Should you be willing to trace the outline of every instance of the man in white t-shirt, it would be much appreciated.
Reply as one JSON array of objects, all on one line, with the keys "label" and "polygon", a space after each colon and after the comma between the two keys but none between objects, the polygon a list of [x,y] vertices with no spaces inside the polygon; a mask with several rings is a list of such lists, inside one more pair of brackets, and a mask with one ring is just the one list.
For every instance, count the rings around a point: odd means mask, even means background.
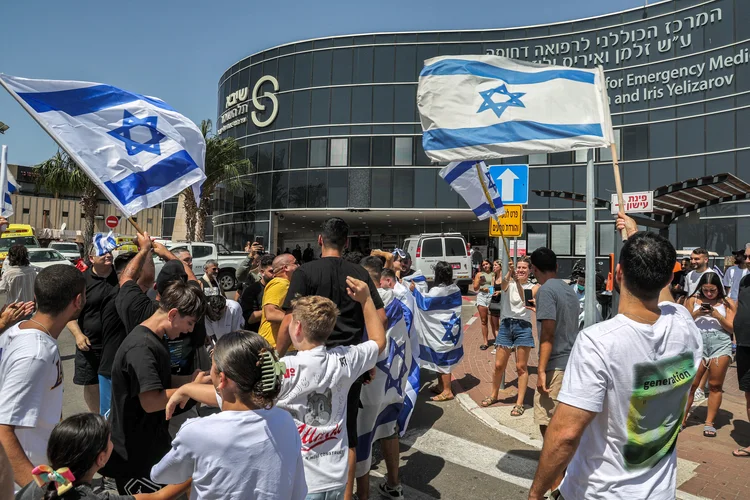
[{"label": "man in white t-shirt", "polygon": [[385,330],[365,282],[347,277],[347,294],[362,305],[368,341],[357,345],[326,348],[325,344],[335,325],[338,309],[330,299],[318,296],[308,296],[297,299],[292,304],[292,320],[289,327],[289,333],[293,344],[299,352],[294,356],[286,356],[281,360],[286,366],[277,406],[289,412],[294,419],[301,438],[308,497],[317,494],[331,498],[342,498],[347,483],[348,461],[348,438],[346,430],[347,396],[353,383],[366,372],[375,367],[379,353],[385,348]]},{"label": "man in white t-shirt", "polygon": [[701,361],[702,349],[701,335],[690,314],[680,305],[659,301],[660,291],[670,284],[676,253],[669,241],[653,233],[639,232],[633,220],[620,213],[617,226],[627,228],[629,238],[623,247],[615,274],[615,285],[620,294],[619,313],[615,318],[592,326],[579,333],[569,360],[558,399],[560,403],[547,430],[537,472],[528,499],[542,499],[560,473],[566,470],[559,497],[569,500],[591,498],[674,500],[676,492],[676,443],[690,386]]},{"label": "man in white t-shirt", "polygon": [[85,292],[86,282],[82,273],[76,267],[57,264],[42,270],[37,276],[34,287],[37,311],[33,317],[10,328],[0,336],[0,444],[4,447],[12,466],[16,492],[33,480],[31,472],[34,467],[48,463],[46,452],[48,439],[53,427],[61,420],[63,389],[63,370],[56,340],[68,322],[77,319],[85,303]]},{"label": "man in white t-shirt", "polygon": [[690,297],[696,290],[701,277],[708,269],[709,256],[707,250],[703,248],[698,248],[693,250],[690,258],[692,270],[685,276],[685,290]]}]

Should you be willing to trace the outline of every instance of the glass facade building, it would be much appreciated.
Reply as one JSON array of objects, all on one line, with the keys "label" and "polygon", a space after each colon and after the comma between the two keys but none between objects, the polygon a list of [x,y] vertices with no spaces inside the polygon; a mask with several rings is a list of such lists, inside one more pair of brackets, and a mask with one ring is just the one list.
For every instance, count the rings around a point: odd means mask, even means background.
[{"label": "glass facade building", "polygon": [[[262,236],[276,248],[314,241],[314,227],[329,214],[343,216],[350,222],[362,248],[395,245],[409,235],[425,231],[458,231],[486,243],[488,224],[475,221],[461,199],[437,176],[441,166],[430,161],[423,151],[416,97],[418,76],[425,60],[440,55],[493,54],[542,63],[581,67],[604,66],[625,191],[646,191],[680,180],[727,172],[750,182],[750,96],[750,0],[682,0],[662,2],[612,15],[541,26],[487,30],[369,34],[323,38],[286,44],[249,56],[229,68],[219,79],[218,122],[220,136],[235,138],[254,167],[253,188],[245,193],[218,191],[213,207],[214,239],[236,249],[253,236]],[[585,254],[584,206],[566,200],[542,198],[532,193],[524,214],[524,238],[529,251],[544,244],[569,260]],[[750,202],[736,202],[701,210],[700,218],[679,219],[670,226],[669,236],[677,248],[704,246],[723,255],[743,245],[750,234]],[[585,193],[585,151],[502,159],[495,163],[529,163],[531,189],[554,189]],[[596,153],[596,196],[608,200],[615,189],[609,149]],[[610,213],[597,212],[597,254],[602,257],[613,251],[615,235]]]}]

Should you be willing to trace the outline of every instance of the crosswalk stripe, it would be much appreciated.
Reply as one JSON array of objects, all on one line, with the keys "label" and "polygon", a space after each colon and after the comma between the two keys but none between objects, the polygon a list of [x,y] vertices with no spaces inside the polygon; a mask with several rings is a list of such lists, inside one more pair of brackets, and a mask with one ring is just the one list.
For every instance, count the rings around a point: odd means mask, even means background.
[{"label": "crosswalk stripe", "polygon": [[[379,485],[385,481],[385,476],[381,473],[375,470],[370,471],[371,476],[370,487],[370,497],[374,499],[381,497],[379,490]],[[404,497],[410,500],[438,500],[434,497],[426,494],[416,489],[406,485],[402,482],[401,484],[403,489]]]},{"label": "crosswalk stripe", "polygon": [[[447,462],[474,470],[494,478],[526,488],[530,488],[537,465],[536,461],[510,454],[434,429],[429,429],[422,433],[420,430],[409,431],[401,438],[401,442],[420,452],[441,458]],[[498,469],[501,463],[504,470]]]}]

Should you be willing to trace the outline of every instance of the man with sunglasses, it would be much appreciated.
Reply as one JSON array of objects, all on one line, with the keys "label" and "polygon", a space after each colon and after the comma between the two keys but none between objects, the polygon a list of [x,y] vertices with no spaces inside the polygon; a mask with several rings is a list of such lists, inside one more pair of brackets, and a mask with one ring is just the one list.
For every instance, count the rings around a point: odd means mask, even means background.
[{"label": "man with sunglasses", "polygon": [[275,348],[279,329],[286,313],[282,309],[289,288],[292,275],[299,265],[298,261],[293,254],[286,253],[278,256],[274,259],[272,265],[274,278],[266,285],[263,296],[261,321],[258,333],[268,341],[271,346]]}]

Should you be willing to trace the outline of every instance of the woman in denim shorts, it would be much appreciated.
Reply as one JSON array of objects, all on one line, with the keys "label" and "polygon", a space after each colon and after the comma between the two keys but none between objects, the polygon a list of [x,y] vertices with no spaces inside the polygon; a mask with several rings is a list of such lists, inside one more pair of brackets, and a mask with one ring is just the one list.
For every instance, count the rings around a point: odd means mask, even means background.
[{"label": "woman in denim shorts", "polygon": [[[695,392],[699,387],[703,375],[708,371],[708,385],[709,389],[707,414],[703,433],[705,437],[716,437],[716,429],[714,425],[714,419],[720,407],[722,399],[722,387],[732,356],[732,336],[734,331],[733,324],[736,311],[736,304],[727,297],[720,277],[716,273],[706,272],[701,278],[694,293],[687,299],[685,306],[691,313],[702,334],[703,344],[703,361],[696,374],[689,394],[687,408],[692,406]],[[683,429],[686,425],[688,415],[687,411],[682,424]]]},{"label": "woman in denim shorts", "polygon": [[518,259],[516,271],[511,261],[508,267],[508,271],[502,282],[502,300],[501,321],[498,333],[495,340],[496,353],[493,377],[492,394],[482,401],[482,407],[488,407],[498,401],[500,384],[512,350],[515,350],[516,362],[516,369],[518,376],[518,392],[517,401],[511,412],[511,416],[521,416],[525,410],[523,403],[528,383],[527,365],[530,352],[535,345],[532,332],[531,311],[527,309],[524,296],[526,290],[531,290],[534,297],[539,287],[528,282],[530,266],[528,258]]}]

